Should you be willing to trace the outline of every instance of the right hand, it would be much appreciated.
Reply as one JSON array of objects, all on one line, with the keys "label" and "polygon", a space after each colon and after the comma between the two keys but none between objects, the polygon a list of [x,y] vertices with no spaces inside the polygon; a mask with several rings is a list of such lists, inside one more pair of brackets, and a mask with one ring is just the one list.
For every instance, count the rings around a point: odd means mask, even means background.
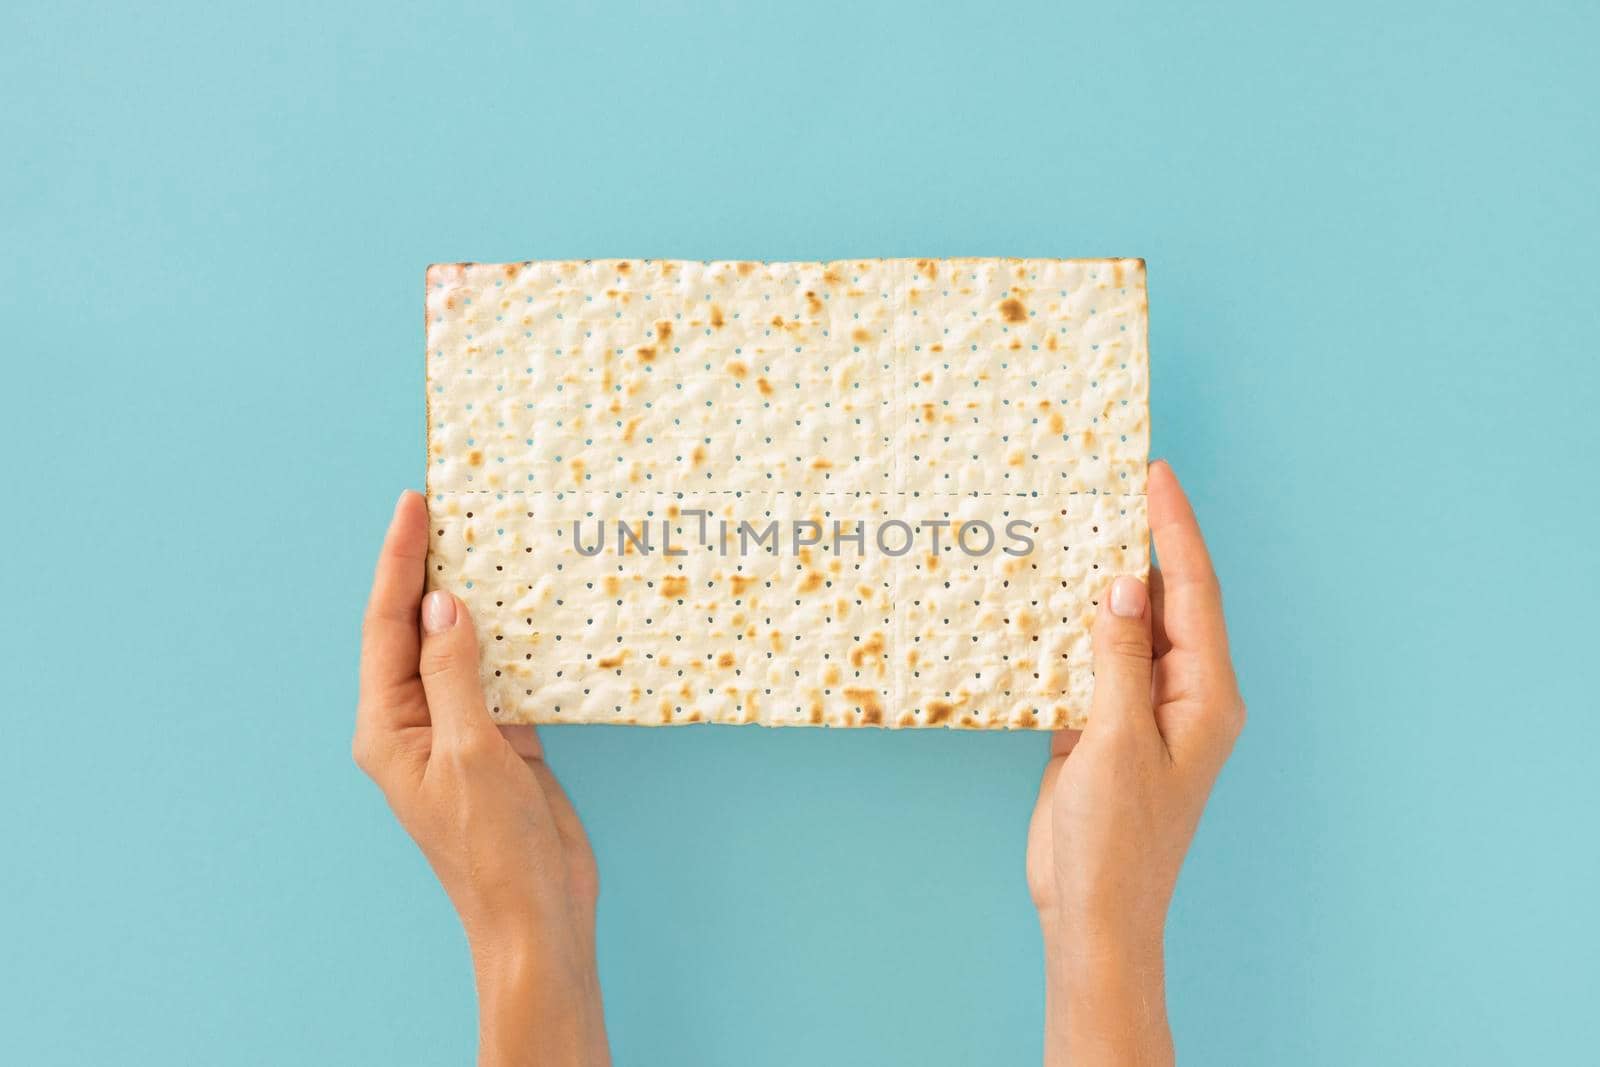
[{"label": "right hand", "polygon": [[1047,962],[1047,1063],[1073,1049],[1072,1062],[1171,1062],[1172,1050],[1164,1010],[1164,924],[1179,870],[1217,776],[1243,726],[1246,713],[1231,664],[1218,582],[1192,510],[1170,466],[1158,461],[1149,469],[1150,532],[1163,569],[1152,572],[1149,590],[1137,577],[1120,576],[1100,605],[1094,629],[1095,689],[1087,728],[1056,733],[1029,832],[1027,879],[1041,919]]}]

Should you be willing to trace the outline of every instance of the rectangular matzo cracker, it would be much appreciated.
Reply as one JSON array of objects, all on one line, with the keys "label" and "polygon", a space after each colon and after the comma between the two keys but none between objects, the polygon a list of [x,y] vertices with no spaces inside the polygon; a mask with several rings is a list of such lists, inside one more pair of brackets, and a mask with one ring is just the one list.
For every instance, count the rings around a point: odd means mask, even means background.
[{"label": "rectangular matzo cracker", "polygon": [[1113,576],[1147,572],[1148,351],[1145,270],[1141,260],[937,259],[783,263],[616,260],[434,265],[427,273],[429,588],[449,588],[469,605],[481,640],[483,689],[499,722],[670,724],[701,722],[890,727],[1053,728],[1083,724],[1092,687],[1089,634],[1095,606]]}]

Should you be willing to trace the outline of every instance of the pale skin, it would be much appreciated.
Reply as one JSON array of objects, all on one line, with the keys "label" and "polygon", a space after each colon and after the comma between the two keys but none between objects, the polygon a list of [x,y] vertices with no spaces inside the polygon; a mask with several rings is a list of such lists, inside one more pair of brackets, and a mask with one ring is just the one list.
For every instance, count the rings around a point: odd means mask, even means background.
[{"label": "pale skin", "polygon": [[[1174,1055],[1165,1006],[1163,942],[1166,916],[1181,865],[1214,781],[1243,725],[1244,712],[1230,660],[1217,580],[1190,505],[1169,466],[1157,461],[1149,471],[1150,532],[1163,568],[1150,578],[1119,577],[1099,607],[1094,630],[1096,685],[1088,728],[1055,734],[1028,837],[1027,880],[1041,921],[1046,961],[1046,1065],[1167,1064]],[[353,752],[427,858],[461,918],[472,954],[479,1001],[479,1063],[489,1065],[610,1063],[595,955],[596,865],[578,816],[547,765],[533,727],[496,727],[477,682],[477,638],[463,602],[443,590],[423,596],[428,514],[420,494],[402,495],[384,541],[363,626],[360,693]]]},{"label": "pale skin", "polygon": [[428,540],[426,508],[422,496],[409,491],[399,500],[378,561],[365,619],[354,758],[381,788],[399,820],[424,853],[461,918],[472,954],[479,1001],[479,1063],[487,1065],[609,1063],[595,953],[596,864],[577,814],[547,765],[533,727],[496,727],[486,709],[478,680],[476,636],[463,603],[442,590],[423,598],[424,564]]},{"label": "pale skin", "polygon": [[1087,728],[1056,733],[1028,834],[1027,881],[1040,917],[1046,961],[1046,1065],[1171,1064],[1175,1054],[1166,1016],[1163,949],[1166,916],[1183,860],[1217,776],[1244,725],[1245,711],[1231,663],[1218,581],[1192,509],[1169,465],[1158,461],[1149,470],[1148,500],[1151,535],[1162,569],[1152,572],[1149,586],[1133,577],[1119,577],[1099,607],[1094,629],[1095,689]]}]

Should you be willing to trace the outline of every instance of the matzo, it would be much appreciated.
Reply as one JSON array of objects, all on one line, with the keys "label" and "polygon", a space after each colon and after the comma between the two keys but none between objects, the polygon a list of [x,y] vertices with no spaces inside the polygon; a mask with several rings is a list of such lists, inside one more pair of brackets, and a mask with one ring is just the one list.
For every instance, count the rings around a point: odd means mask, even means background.
[{"label": "matzo", "polygon": [[1096,604],[1114,576],[1147,572],[1148,363],[1144,263],[1139,260],[948,259],[781,263],[620,260],[433,265],[427,275],[429,588],[449,588],[468,603],[479,631],[485,697],[499,722],[669,724],[701,722],[890,727],[1053,728],[1083,724],[1093,683],[1089,633]]}]

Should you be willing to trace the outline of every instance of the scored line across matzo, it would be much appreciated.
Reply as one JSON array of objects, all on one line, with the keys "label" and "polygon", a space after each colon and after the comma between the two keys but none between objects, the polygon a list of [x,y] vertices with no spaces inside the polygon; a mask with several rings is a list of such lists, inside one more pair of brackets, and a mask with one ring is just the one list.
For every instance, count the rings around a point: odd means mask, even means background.
[{"label": "scored line across matzo", "polygon": [[636,259],[433,265],[426,276],[429,585],[462,596],[477,623],[485,697],[498,722],[668,724],[703,722],[887,727],[1054,728],[1083,724],[1093,683],[1089,635],[1096,603],[1115,575],[1147,573],[1148,307],[1141,259],[903,259],[800,263],[710,262]]}]

